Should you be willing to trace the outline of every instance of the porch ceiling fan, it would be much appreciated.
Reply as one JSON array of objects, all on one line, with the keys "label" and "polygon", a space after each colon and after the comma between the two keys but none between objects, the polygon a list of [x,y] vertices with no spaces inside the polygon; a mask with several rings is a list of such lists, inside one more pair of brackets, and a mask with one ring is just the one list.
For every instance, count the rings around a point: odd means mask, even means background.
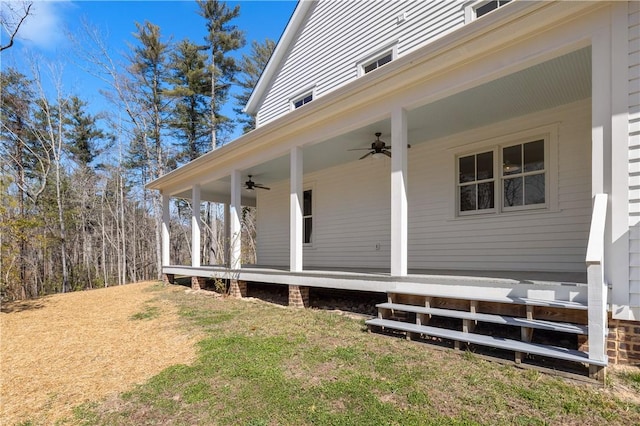
[{"label": "porch ceiling fan", "polygon": [[245,188],[248,190],[253,190],[257,188],[259,189],[270,190],[270,188],[258,183],[253,182],[252,179],[252,175],[248,175],[249,180],[245,182]]},{"label": "porch ceiling fan", "polygon": [[[376,158],[384,156],[391,157],[391,146],[386,144],[386,142],[380,140],[381,132],[375,132],[376,140],[372,142],[370,148],[359,148],[349,149],[349,151],[365,150],[370,151],[361,157],[360,156],[360,160],[364,159],[370,156]],[[412,146],[408,145],[408,149]]]}]

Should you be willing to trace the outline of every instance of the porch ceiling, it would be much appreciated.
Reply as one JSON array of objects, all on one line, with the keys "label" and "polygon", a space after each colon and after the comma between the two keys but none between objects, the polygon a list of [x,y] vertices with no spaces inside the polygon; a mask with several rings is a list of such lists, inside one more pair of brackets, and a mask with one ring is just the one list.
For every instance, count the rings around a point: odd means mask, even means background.
[{"label": "porch ceiling", "polygon": [[[591,97],[591,48],[587,47],[541,63],[517,72],[457,93],[408,111],[409,141],[414,146],[431,140],[576,101]],[[382,133],[381,139],[390,142],[390,119],[385,119],[313,145],[304,146],[304,172],[308,173],[356,160],[367,151],[347,151],[351,149],[367,147],[374,140],[376,131]],[[254,176],[252,180],[266,185],[289,178],[289,156],[284,156],[269,160],[241,172],[244,182],[249,174]],[[202,199],[220,201],[229,197],[230,177],[202,184]],[[243,190],[243,199],[255,201],[255,191]],[[191,198],[190,190],[173,196]]]}]

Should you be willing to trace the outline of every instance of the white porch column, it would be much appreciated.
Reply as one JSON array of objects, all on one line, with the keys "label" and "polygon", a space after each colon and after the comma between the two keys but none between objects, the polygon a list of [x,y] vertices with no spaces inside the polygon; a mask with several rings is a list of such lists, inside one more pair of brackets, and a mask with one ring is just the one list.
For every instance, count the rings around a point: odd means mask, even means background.
[{"label": "white porch column", "polygon": [[629,2],[613,2],[612,7],[612,31],[611,64],[612,68],[611,103],[611,166],[611,249],[605,273],[612,288],[611,300],[613,318],[631,320],[640,320],[640,297],[631,294],[630,281],[630,224],[630,200],[629,191],[630,179],[629,146],[634,144],[630,139],[629,93],[633,90],[629,88],[629,42],[628,36]]},{"label": "white porch column", "polygon": [[611,74],[610,41],[609,32],[603,30],[593,38],[592,43],[592,196],[601,193],[606,193],[606,171],[607,163],[610,159],[611,133],[611,98],[610,94]]},{"label": "white porch column", "polygon": [[[611,79],[612,74],[611,53],[611,30],[608,25],[602,27],[593,35],[592,42],[592,195],[597,200],[599,194],[610,194],[611,152]],[[607,346],[606,336],[607,324],[607,290],[606,277],[608,254],[611,245],[607,243],[607,235],[610,231],[610,210],[605,202],[599,210],[592,209],[593,218],[607,216],[605,225],[597,233],[592,225],[590,239],[592,239],[599,233],[595,241],[598,246],[596,250],[603,254],[596,264],[591,264],[587,257],[588,303],[588,336],[589,358],[601,361],[606,360]],[[599,240],[603,234],[603,239]]]},{"label": "white porch column", "polygon": [[408,136],[406,110],[397,107],[392,110],[391,123],[391,144],[392,148],[391,169],[391,276],[407,276],[408,237],[408,212],[407,189],[407,152]]},{"label": "white porch column", "polygon": [[191,219],[192,231],[192,243],[191,247],[192,267],[201,267],[201,252],[200,248],[201,238],[201,219],[200,214],[201,192],[201,188],[199,184],[197,184],[192,187],[192,215]]},{"label": "white porch column", "polygon": [[170,195],[163,193],[162,196],[162,266],[170,266],[170,235],[169,231],[170,217]]},{"label": "white porch column", "polygon": [[231,174],[231,192],[229,224],[230,235],[229,242],[229,267],[232,269],[240,269],[241,265],[241,196],[241,172],[238,170],[234,170]]},{"label": "white porch column", "polygon": [[290,271],[294,271],[298,272],[303,270],[303,174],[303,156],[301,147],[295,147],[291,149],[290,158]]},{"label": "white porch column", "polygon": [[231,223],[230,204],[225,202],[224,207],[224,229],[225,227],[224,236],[224,265],[230,265],[230,252],[231,230]]}]

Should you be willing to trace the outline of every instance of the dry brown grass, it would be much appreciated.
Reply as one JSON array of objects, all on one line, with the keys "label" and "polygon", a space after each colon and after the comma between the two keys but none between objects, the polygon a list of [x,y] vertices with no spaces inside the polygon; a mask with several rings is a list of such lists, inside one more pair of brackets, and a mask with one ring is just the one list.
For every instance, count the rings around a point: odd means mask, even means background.
[{"label": "dry brown grass", "polygon": [[[177,310],[171,303],[156,298],[152,283],[147,282],[91,291],[52,296],[37,300],[4,305],[0,317],[1,338],[0,343],[0,424],[11,424],[30,420],[37,424],[52,424],[57,420],[69,418],[73,408],[81,403],[98,400],[128,390],[135,384],[144,382],[168,366],[180,363],[190,363],[196,356],[194,343],[199,337],[179,331]],[[152,311],[150,318],[134,319],[133,315]],[[178,288],[169,287],[161,291],[182,291]]]}]

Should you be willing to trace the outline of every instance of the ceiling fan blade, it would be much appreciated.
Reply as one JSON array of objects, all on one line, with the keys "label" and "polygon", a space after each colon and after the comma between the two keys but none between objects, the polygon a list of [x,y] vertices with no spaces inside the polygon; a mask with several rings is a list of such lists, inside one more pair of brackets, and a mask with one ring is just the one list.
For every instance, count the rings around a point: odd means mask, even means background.
[{"label": "ceiling fan blade", "polygon": [[383,150],[382,153],[391,158],[391,152],[387,151],[388,150]]},{"label": "ceiling fan blade", "polygon": [[270,190],[270,188],[265,186],[261,184],[254,184],[254,187],[266,190]]},{"label": "ceiling fan blade", "polygon": [[367,158],[369,156],[373,155],[374,153],[374,151],[372,151],[368,153],[363,156],[358,160],[361,160]]},{"label": "ceiling fan blade", "polygon": [[370,150],[372,148],[357,148],[353,149],[348,149],[348,151],[366,150]]}]

